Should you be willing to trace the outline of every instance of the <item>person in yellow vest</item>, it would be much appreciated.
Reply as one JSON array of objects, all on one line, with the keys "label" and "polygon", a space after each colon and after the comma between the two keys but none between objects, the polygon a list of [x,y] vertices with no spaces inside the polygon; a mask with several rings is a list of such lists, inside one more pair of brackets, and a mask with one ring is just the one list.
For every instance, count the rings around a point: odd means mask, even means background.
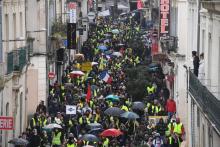
[{"label": "person in yellow vest", "polygon": [[153,84],[149,84],[151,85],[147,86],[147,91],[148,95],[154,94],[156,91],[155,86],[154,88]]},{"label": "person in yellow vest", "polygon": [[124,104],[123,106],[122,104],[121,110],[123,110],[127,112],[128,111],[129,111],[128,107]]},{"label": "person in yellow vest", "polygon": [[173,134],[169,136],[168,139],[168,145],[172,147],[179,147],[180,145],[180,141],[177,135],[175,134]]},{"label": "person in yellow vest", "polygon": [[30,124],[30,128],[32,129],[37,128],[38,130],[40,126],[39,115],[36,113],[35,113],[33,118],[31,119]]},{"label": "person in yellow vest", "polygon": [[62,140],[63,136],[61,132],[61,130],[60,132],[58,128],[55,128],[55,129],[52,136],[52,146],[55,147],[61,147],[62,143]]},{"label": "person in yellow vest", "polygon": [[41,128],[42,127],[46,126],[47,124],[47,120],[45,116],[46,115],[41,115],[40,119],[39,120]]},{"label": "person in yellow vest", "polygon": [[66,147],[76,147],[77,145],[75,143],[76,141],[72,133],[70,133],[68,141],[66,145]]},{"label": "person in yellow vest", "polygon": [[185,133],[184,127],[182,123],[180,122],[180,118],[176,118],[176,123],[175,123],[173,132],[177,134],[181,143],[182,139],[182,138]]},{"label": "person in yellow vest", "polygon": [[103,138],[103,142],[102,147],[109,147],[109,144],[110,142],[108,138]]}]

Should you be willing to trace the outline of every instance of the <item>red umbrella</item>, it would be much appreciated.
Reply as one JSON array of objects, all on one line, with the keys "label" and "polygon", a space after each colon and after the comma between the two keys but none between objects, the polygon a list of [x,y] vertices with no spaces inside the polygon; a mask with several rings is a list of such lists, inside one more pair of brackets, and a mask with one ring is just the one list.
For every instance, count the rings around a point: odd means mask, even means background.
[{"label": "red umbrella", "polygon": [[117,137],[123,134],[124,133],[120,131],[120,130],[112,128],[113,129],[108,129],[103,131],[100,135],[100,136],[107,137]]}]

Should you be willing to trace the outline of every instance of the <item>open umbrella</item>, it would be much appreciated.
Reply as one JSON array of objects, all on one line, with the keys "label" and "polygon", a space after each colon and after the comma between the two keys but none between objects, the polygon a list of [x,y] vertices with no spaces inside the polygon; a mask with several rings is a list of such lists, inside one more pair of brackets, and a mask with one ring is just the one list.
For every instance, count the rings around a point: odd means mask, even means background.
[{"label": "open umbrella", "polygon": [[97,48],[100,49],[102,51],[108,50],[106,49],[108,48],[104,45],[101,45]]},{"label": "open umbrella", "polygon": [[88,141],[91,142],[98,142],[99,141],[98,137],[92,134],[86,134],[82,136],[82,140]]},{"label": "open umbrella", "polygon": [[23,145],[24,146],[28,144],[29,142],[27,140],[20,138],[13,138],[13,139],[8,142],[8,143],[16,145],[21,145],[22,146]]},{"label": "open umbrella", "polygon": [[115,101],[119,101],[119,97],[116,95],[108,95],[106,98],[106,100]]},{"label": "open umbrella", "polygon": [[143,102],[135,101],[137,102],[133,102],[132,107],[132,109],[141,110],[143,110],[145,108],[145,104]]},{"label": "open umbrella", "polygon": [[49,124],[42,128],[46,129],[49,129],[58,128],[62,129],[61,125],[54,123],[50,124]]},{"label": "open umbrella", "polygon": [[121,131],[117,129],[112,128],[110,129],[104,130],[100,135],[100,136],[107,137],[117,137],[123,134],[123,132],[121,132]]},{"label": "open umbrella", "polygon": [[123,55],[119,52],[113,52],[112,55],[118,57],[122,56]]},{"label": "open umbrella", "polygon": [[121,32],[117,29],[113,29],[112,32],[114,34],[119,34]]},{"label": "open umbrella", "polygon": [[92,129],[101,128],[102,128],[102,125],[99,123],[91,123],[87,125],[88,128],[92,130]]},{"label": "open umbrella", "polygon": [[124,111],[117,107],[111,107],[107,109],[103,112],[107,115],[114,116],[119,116],[124,113]]},{"label": "open umbrella", "polygon": [[139,115],[135,114],[137,113],[131,112],[125,112],[119,116],[122,116],[120,117],[126,118],[130,120],[134,120],[140,118]]},{"label": "open umbrella", "polygon": [[96,136],[102,132],[104,130],[101,128],[94,128],[96,129],[89,130],[88,133],[91,134],[96,135]]},{"label": "open umbrella", "polygon": [[81,71],[73,71],[71,72],[70,73],[70,74],[78,76],[82,76],[86,74]]},{"label": "open umbrella", "polygon": [[92,66],[97,65],[99,64],[96,62],[92,62]]}]

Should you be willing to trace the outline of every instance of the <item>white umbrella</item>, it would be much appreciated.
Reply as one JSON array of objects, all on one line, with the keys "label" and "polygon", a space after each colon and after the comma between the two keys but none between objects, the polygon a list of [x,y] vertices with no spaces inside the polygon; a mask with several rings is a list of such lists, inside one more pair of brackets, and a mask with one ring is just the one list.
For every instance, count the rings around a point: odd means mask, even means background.
[{"label": "white umbrella", "polygon": [[112,55],[119,57],[123,55],[119,52],[114,52],[113,51]]},{"label": "white umbrella", "polygon": [[69,73],[75,75],[80,75],[81,76],[86,74],[81,71],[73,71]]},{"label": "white umbrella", "polygon": [[98,63],[96,62],[92,62],[92,67],[94,65],[98,65]]},{"label": "white umbrella", "polygon": [[50,124],[49,124],[42,128],[46,129],[49,129],[58,128],[62,129],[61,125],[54,123]]}]

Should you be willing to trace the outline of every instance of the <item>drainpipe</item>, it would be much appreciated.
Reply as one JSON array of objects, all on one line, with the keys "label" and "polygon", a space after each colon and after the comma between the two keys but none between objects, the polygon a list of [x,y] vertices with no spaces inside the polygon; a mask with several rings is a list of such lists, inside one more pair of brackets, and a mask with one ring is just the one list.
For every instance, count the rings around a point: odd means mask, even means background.
[{"label": "drainpipe", "polygon": [[197,53],[200,54],[200,21],[201,23],[200,17],[201,3],[201,2],[202,1],[198,0],[198,23],[197,30],[198,28],[197,33]]}]

